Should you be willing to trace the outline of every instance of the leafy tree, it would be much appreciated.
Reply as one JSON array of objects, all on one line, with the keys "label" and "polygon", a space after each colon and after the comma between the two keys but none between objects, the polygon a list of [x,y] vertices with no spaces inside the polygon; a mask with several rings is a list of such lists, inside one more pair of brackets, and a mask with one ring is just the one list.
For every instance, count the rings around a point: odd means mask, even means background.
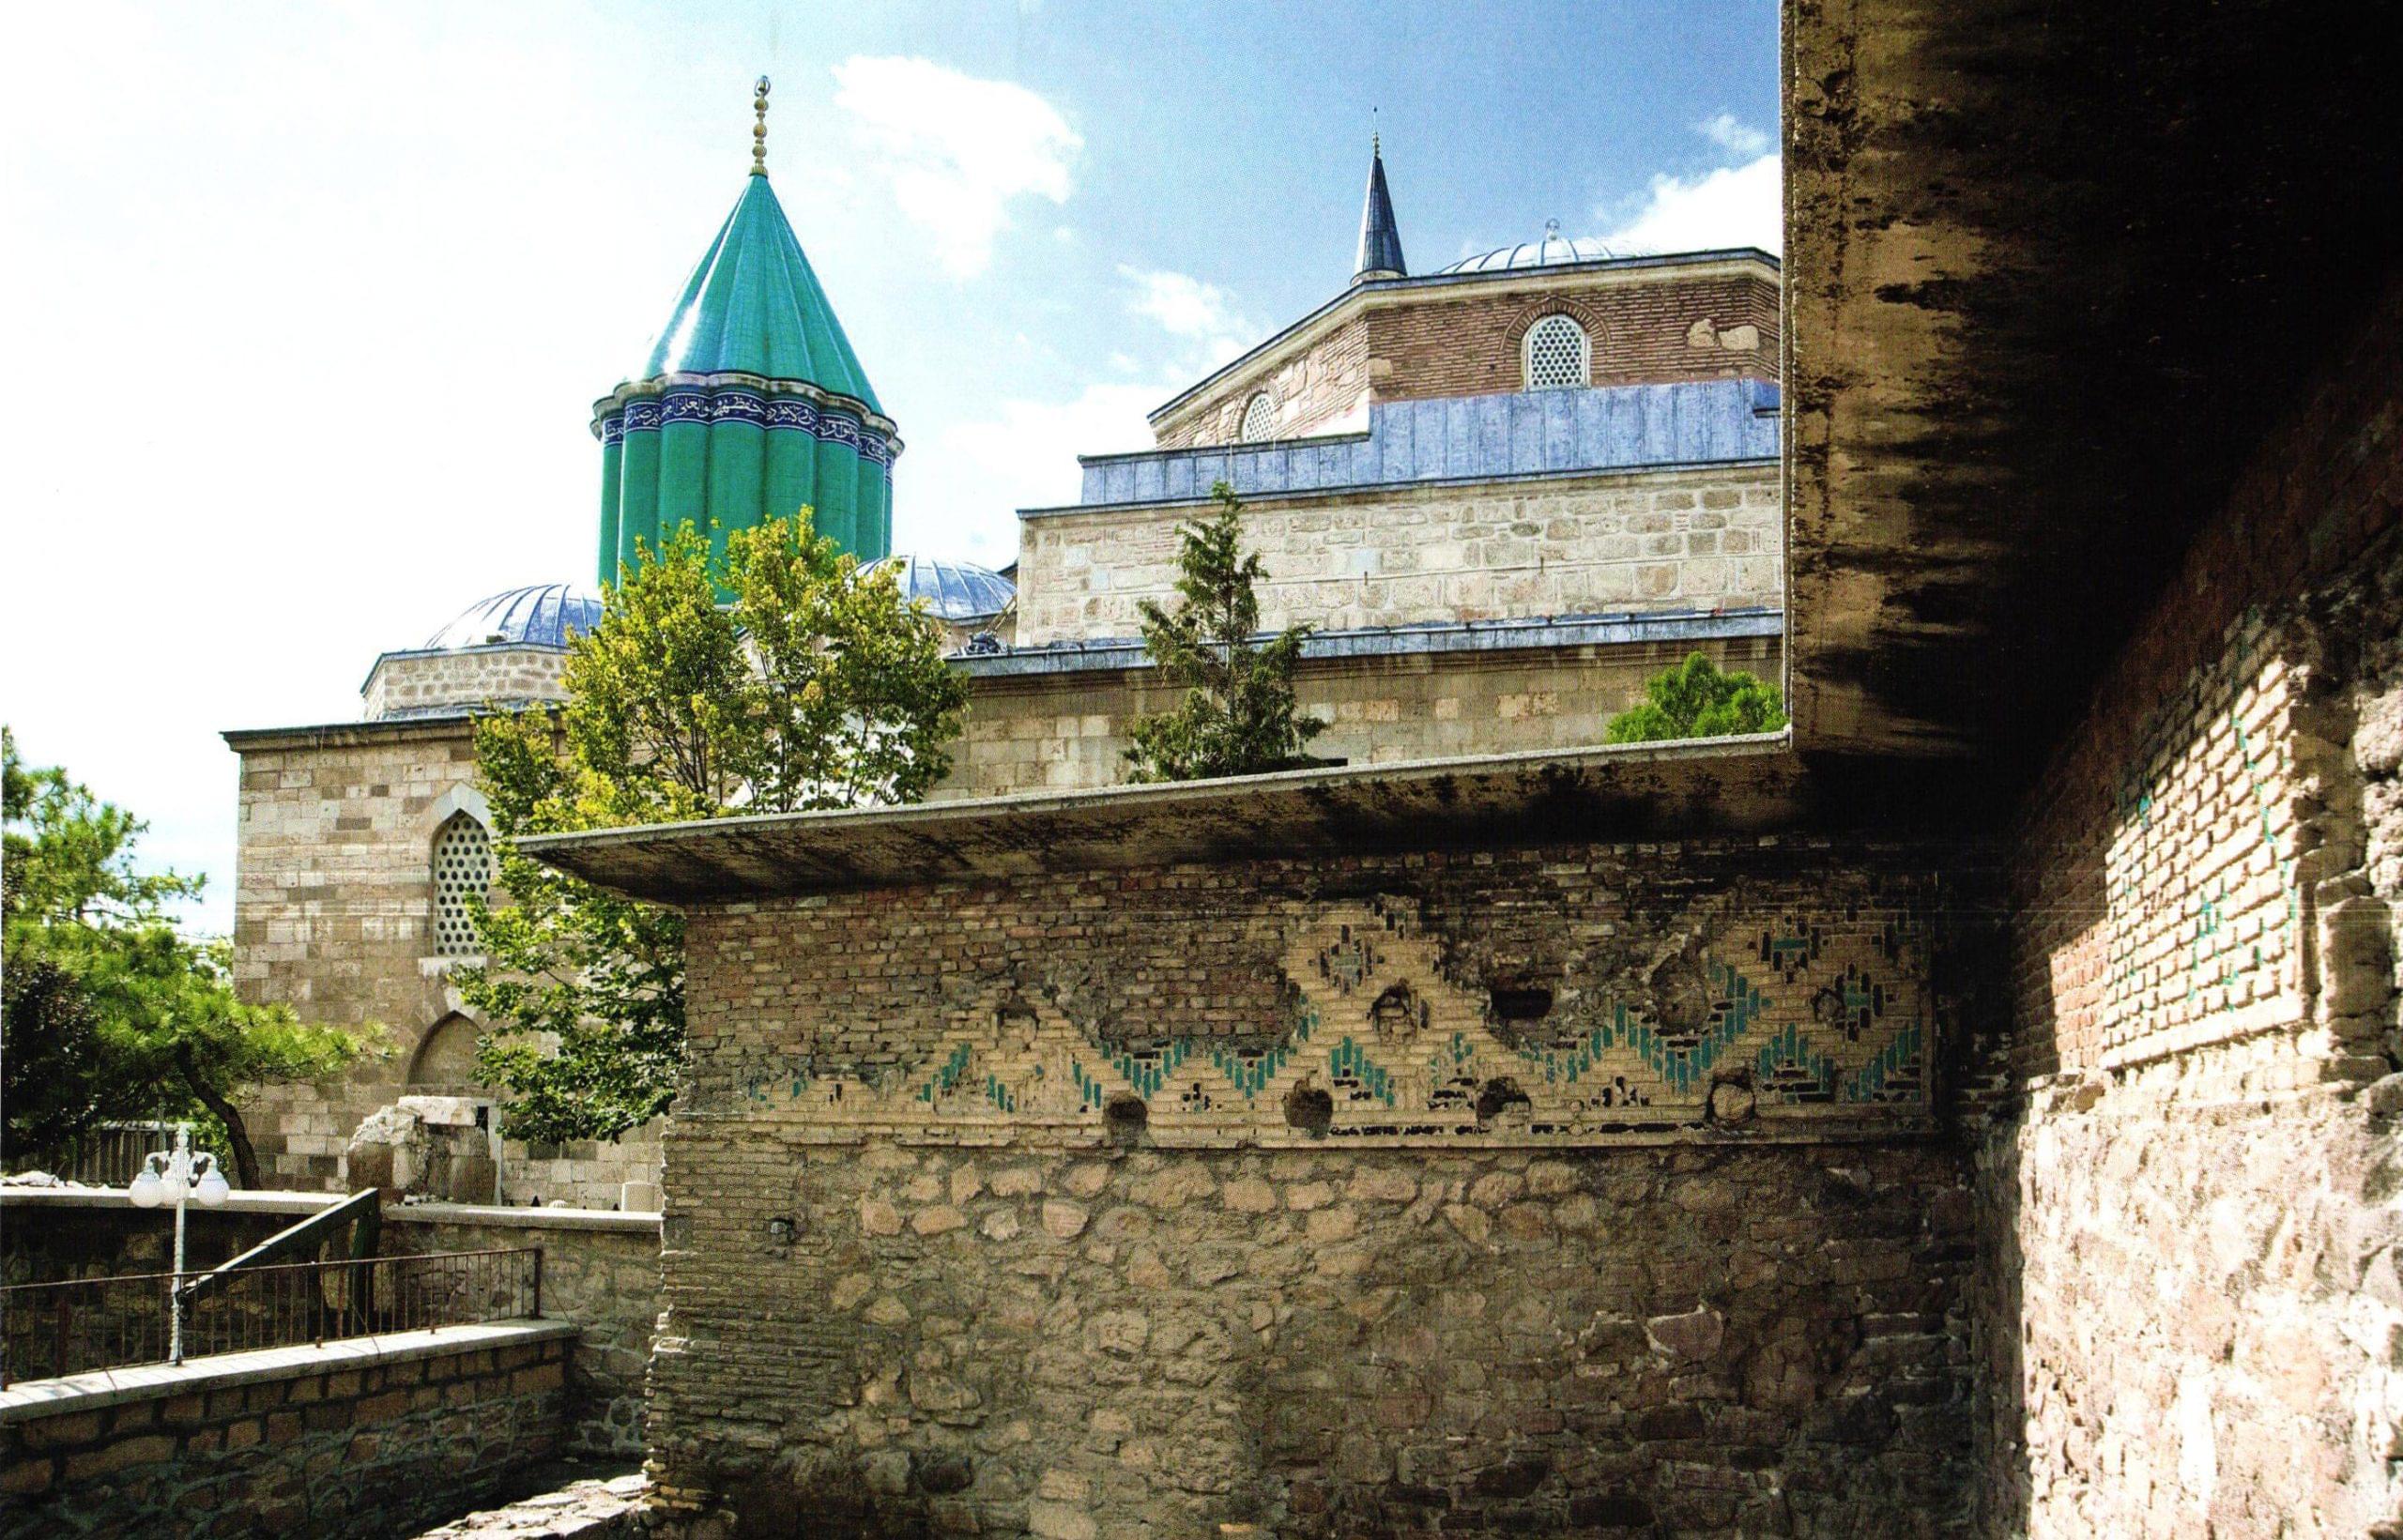
[{"label": "leafy tree", "polygon": [[23,766],[12,735],[0,731],[0,942],[6,950],[6,1054],[0,1057],[0,1101],[6,1101],[6,1145],[10,1156],[54,1158],[100,1121],[150,1117],[192,1118],[218,1125],[243,1187],[259,1185],[258,1163],[237,1103],[252,1088],[333,1074],[369,1048],[374,1033],[302,1024],[287,1007],[245,1004],[233,988],[227,942],[187,940],[169,921],[167,906],[201,892],[202,878],[135,870],[134,846],[146,825],[121,808],[96,799],[60,769]]},{"label": "leafy tree", "polygon": [[1614,716],[1605,726],[1606,741],[1614,744],[1768,732],[1784,726],[1788,720],[1776,687],[1745,671],[1722,671],[1698,650],[1680,663],[1655,674],[1645,682],[1645,700]]},{"label": "leafy tree", "polygon": [[1259,554],[1242,552],[1241,502],[1224,480],[1214,485],[1215,516],[1182,527],[1177,606],[1173,613],[1148,600],[1140,604],[1146,650],[1164,677],[1187,692],[1173,710],[1137,718],[1128,725],[1133,745],[1125,752],[1133,782],[1162,782],[1255,774],[1322,763],[1303,751],[1325,724],[1298,711],[1292,681],[1301,644],[1312,628],[1297,623],[1263,644],[1251,640],[1260,621],[1255,585],[1265,572]]},{"label": "leafy tree", "polygon": [[688,522],[622,572],[595,629],[574,640],[564,674],[568,701],[556,710],[488,715],[477,724],[478,766],[498,836],[498,883],[510,902],[478,910],[484,963],[454,975],[468,1006],[500,1027],[479,1042],[479,1067],[487,1081],[511,1092],[506,1131],[534,1140],[610,1137],[666,1110],[675,1090],[684,1040],[681,914],[614,895],[519,854],[515,836],[742,815],[919,801],[946,772],[966,704],[965,688],[945,662],[941,623],[900,594],[894,573],[866,574],[831,541],[816,537],[808,511],[729,535],[723,563],[713,561],[709,540]]}]

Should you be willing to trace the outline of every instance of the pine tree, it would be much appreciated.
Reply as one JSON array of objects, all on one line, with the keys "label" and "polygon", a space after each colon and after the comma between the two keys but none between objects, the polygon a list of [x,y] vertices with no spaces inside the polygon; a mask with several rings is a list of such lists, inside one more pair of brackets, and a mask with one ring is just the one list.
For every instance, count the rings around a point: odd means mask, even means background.
[{"label": "pine tree", "polygon": [[1164,678],[1186,690],[1183,700],[1171,711],[1136,718],[1128,727],[1133,745],[1125,752],[1133,782],[1162,782],[1257,774],[1324,763],[1305,754],[1305,746],[1325,724],[1298,711],[1292,681],[1301,645],[1311,627],[1295,624],[1266,642],[1253,641],[1260,618],[1255,585],[1266,573],[1259,555],[1242,551],[1241,502],[1223,480],[1213,487],[1217,514],[1181,528],[1179,603],[1172,612],[1149,600],[1141,603],[1146,651]]},{"label": "pine tree", "polygon": [[1677,664],[1655,674],[1645,682],[1646,700],[1614,716],[1605,726],[1605,740],[1613,744],[1771,732],[1784,726],[1788,721],[1777,688],[1744,671],[1722,671],[1698,650]]}]

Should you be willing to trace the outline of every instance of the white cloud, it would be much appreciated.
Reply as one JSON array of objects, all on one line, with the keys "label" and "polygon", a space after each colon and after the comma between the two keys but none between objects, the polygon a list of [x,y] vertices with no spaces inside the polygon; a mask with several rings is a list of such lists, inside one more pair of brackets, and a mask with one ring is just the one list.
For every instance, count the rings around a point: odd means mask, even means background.
[{"label": "white cloud", "polygon": [[1169,335],[1200,343],[1212,367],[1242,352],[1253,336],[1253,328],[1235,312],[1231,295],[1217,286],[1178,271],[1143,269],[1121,264],[1119,273],[1136,286],[1127,307],[1131,313],[1156,321]]},{"label": "white cloud", "polygon": [[955,278],[974,277],[989,265],[995,239],[1011,225],[1013,205],[1031,197],[1064,205],[1073,190],[1070,162],[1084,142],[1044,98],[1010,82],[977,79],[925,58],[854,56],[836,66],[834,105],[849,115],[850,135],[889,180],[895,205],[932,239],[945,269]]},{"label": "white cloud", "polygon": [[1597,220],[1603,224],[1602,241],[1620,254],[1672,252],[1754,245],[1774,253],[1782,252],[1783,223],[1781,158],[1773,151],[1737,166],[1719,168],[1693,179],[1656,175],[1641,205],[1618,216],[1609,207],[1597,210]]},{"label": "white cloud", "polygon": [[1772,141],[1768,133],[1742,121],[1730,113],[1722,112],[1694,126],[1697,131],[1732,155],[1746,160],[1757,159],[1771,148]]},{"label": "white cloud", "polygon": [[[1003,400],[993,414],[941,429],[915,468],[906,452],[896,466],[896,501],[906,497],[915,543],[929,551],[957,552],[997,566],[1016,557],[1016,521],[992,517],[994,511],[1065,505],[1077,501],[1082,481],[1077,455],[1151,449],[1154,442],[1145,415],[1180,389],[1175,384],[1148,380],[1091,384],[1068,401]],[[924,480],[911,480],[913,469],[924,472]]]}]

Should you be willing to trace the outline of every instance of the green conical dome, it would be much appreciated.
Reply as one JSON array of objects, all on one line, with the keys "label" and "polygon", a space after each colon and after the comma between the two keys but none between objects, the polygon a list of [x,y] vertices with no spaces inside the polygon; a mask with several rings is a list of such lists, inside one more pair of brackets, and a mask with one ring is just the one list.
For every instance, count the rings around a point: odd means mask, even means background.
[{"label": "green conical dome", "polygon": [[850,397],[874,410],[878,401],[765,175],[754,175],[692,274],[638,377],[648,379],[673,373],[742,373],[778,380],[806,381],[832,394]]},{"label": "green conical dome", "polygon": [[[639,374],[596,404],[592,426],[604,448],[598,573],[605,586],[617,583],[620,567],[686,521],[709,529],[721,553],[727,534],[810,506],[819,530],[867,563],[890,552],[892,461],[901,448],[766,177],[763,148],[744,191],[685,285]],[[762,141],[767,84],[758,92]]]}]

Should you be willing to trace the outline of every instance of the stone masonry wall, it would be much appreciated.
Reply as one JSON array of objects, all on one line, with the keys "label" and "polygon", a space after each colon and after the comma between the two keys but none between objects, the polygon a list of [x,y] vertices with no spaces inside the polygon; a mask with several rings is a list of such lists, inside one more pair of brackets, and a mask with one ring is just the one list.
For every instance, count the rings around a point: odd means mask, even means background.
[{"label": "stone masonry wall", "polygon": [[377,661],[363,690],[363,718],[373,721],[435,711],[475,710],[489,705],[516,706],[564,698],[560,679],[567,654],[561,648],[526,646],[483,646],[428,651],[386,654]]},{"label": "stone masonry wall", "polygon": [[263,1534],[349,1540],[407,1535],[477,1504],[516,1471],[554,1454],[571,1334],[480,1346],[466,1328],[456,1348],[435,1344],[374,1362],[351,1363],[335,1348],[330,1365],[311,1366],[329,1349],[299,1349],[244,1357],[275,1364],[237,1379],[159,1371],[157,1386],[134,1393],[69,1397],[38,1410],[0,1405],[0,1540],[34,1540],[61,1535],[233,1537]]},{"label": "stone masonry wall", "polygon": [[2403,560],[2394,530],[2403,496],[2403,432],[2394,382],[2403,377],[2403,295],[2396,295],[2274,435],[2100,690],[2029,803],[2014,858],[2015,1010],[1997,1066],[1995,1112],[1979,1144],[1982,1245],[1974,1334],[1988,1405],[1981,1426],[1982,1506],[1990,1533],[2391,1533],[2403,1522],[2403,1383],[2390,1345],[2403,1330],[2403,1230],[2389,1197],[2403,1096],[2395,1033],[2396,902],[2402,898]]},{"label": "stone masonry wall", "polygon": [[[243,742],[235,933],[236,983],[247,1000],[289,1004],[306,1020],[344,1026],[380,1025],[381,1055],[326,1083],[268,1087],[244,1101],[244,1113],[270,1186],[333,1191],[343,1185],[342,1153],[362,1119],[412,1090],[471,1094],[472,1041],[482,1029],[449,981],[453,960],[436,953],[432,845],[436,830],[475,782],[472,725],[457,719],[267,734]],[[501,1197],[608,1208],[625,1181],[655,1181],[659,1157],[658,1128],[647,1124],[613,1141],[556,1148],[504,1144]]]},{"label": "stone masonry wall", "polygon": [[384,1232],[386,1252],[393,1255],[539,1247],[543,1250],[543,1304],[545,1319],[574,1323],[579,1330],[561,1408],[560,1449],[574,1456],[624,1456],[640,1453],[648,1365],[661,1305],[658,1223],[612,1216],[608,1225],[579,1224],[545,1210],[523,1217],[401,1210],[390,1212]]},{"label": "stone masonry wall", "polygon": [[[1296,672],[1296,695],[1303,709],[1329,724],[1310,745],[1311,753],[1358,765],[1482,754],[1569,748],[1601,742],[1608,718],[1641,698],[1644,679],[1698,649],[1722,668],[1743,669],[1771,682],[1783,678],[1779,637],[1755,637],[1723,641],[1573,647],[1546,651],[1425,654],[1305,662]],[[954,749],[955,769],[934,794],[937,800],[1114,785],[1125,781],[1126,724],[1133,716],[1170,709],[1180,692],[1162,687],[1149,670],[1089,670],[1077,673],[973,680],[966,728]]]},{"label": "stone masonry wall", "polygon": [[401,1095],[424,1037],[460,1006],[432,938],[432,844],[446,794],[471,787],[475,775],[471,726],[452,722],[294,735],[243,751],[237,869],[235,982],[247,1000],[291,1005],[305,1019],[341,1027],[378,1023],[387,1029],[386,1058],[354,1068],[344,1083],[317,1091],[303,1088],[263,1099],[274,1111],[253,1131],[262,1161],[277,1181],[302,1188],[329,1185],[349,1136],[367,1113]]},{"label": "stone masonry wall", "polygon": [[[1782,604],[1783,526],[1775,465],[1735,465],[1463,486],[1397,487],[1339,496],[1262,497],[1246,502],[1246,543],[1262,556],[1268,576],[1259,587],[1263,626],[1274,630],[1301,620],[1327,630],[1462,620]],[[1172,591],[1179,526],[1197,511],[1179,505],[1048,514],[1021,521],[1018,646],[1140,635],[1140,600],[1166,601]]]},{"label": "stone masonry wall", "polygon": [[1958,854],[1786,839],[1409,855],[1065,875],[702,907],[690,929],[692,1068],[669,1136],[665,1332],[652,1365],[651,1474],[681,1514],[730,1508],[741,1533],[1184,1536],[1246,1521],[1281,1536],[1702,1532],[1921,1535],[1954,1529],[1969,1393],[1952,1322],[1970,1226],[1961,1166],[1931,1135],[1948,1018],[1945,931]]}]

